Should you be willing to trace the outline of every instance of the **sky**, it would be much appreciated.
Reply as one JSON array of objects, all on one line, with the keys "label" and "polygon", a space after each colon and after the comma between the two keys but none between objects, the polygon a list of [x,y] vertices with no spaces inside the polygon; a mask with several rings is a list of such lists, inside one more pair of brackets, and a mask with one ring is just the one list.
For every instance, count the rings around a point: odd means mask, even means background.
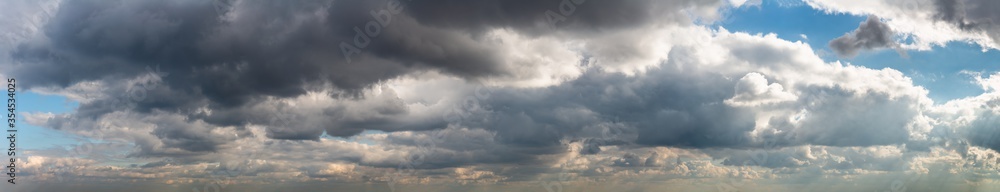
[{"label": "sky", "polygon": [[206,0],[0,0],[0,79],[16,78],[17,129],[16,184],[3,183],[0,191],[548,191],[1000,191],[1000,12],[1000,0],[634,0],[612,1],[588,0],[322,0],[294,1]]}]

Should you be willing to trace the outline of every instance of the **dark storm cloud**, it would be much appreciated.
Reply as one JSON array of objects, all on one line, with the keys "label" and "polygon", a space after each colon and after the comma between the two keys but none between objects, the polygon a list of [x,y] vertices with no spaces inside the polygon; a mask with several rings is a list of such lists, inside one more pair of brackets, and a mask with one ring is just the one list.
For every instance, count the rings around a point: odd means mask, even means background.
[{"label": "dark storm cloud", "polygon": [[[389,88],[378,94],[365,94],[365,88],[404,75],[425,71],[436,71],[470,80],[507,76],[519,72],[507,64],[504,56],[482,32],[494,28],[510,28],[521,33],[540,35],[557,32],[583,36],[607,30],[662,24],[651,21],[655,17],[677,25],[682,8],[718,4],[719,1],[626,1],[618,3],[603,1],[583,1],[561,25],[551,26],[545,12],[560,11],[560,1],[465,1],[405,2],[404,11],[393,15],[385,1],[314,1],[290,3],[263,1],[235,1],[225,15],[218,15],[210,1],[67,1],[45,31],[50,43],[23,44],[13,55],[20,63],[14,74],[31,78],[29,86],[70,86],[83,81],[102,81],[106,95],[128,94],[135,78],[154,75],[142,98],[126,97],[134,104],[116,109],[114,97],[81,104],[75,116],[54,118],[49,123],[60,129],[76,129],[68,121],[89,121],[115,111],[126,110],[157,116],[138,120],[155,122],[151,137],[132,136],[139,147],[138,156],[160,156],[202,154],[220,150],[228,143],[246,135],[216,135],[214,131],[226,126],[246,134],[246,124],[264,124],[269,138],[293,140],[317,140],[322,133],[349,137],[365,130],[404,131],[442,129],[453,125],[486,130],[496,135],[476,135],[480,143],[451,138],[462,145],[441,145],[423,167],[436,168],[487,163],[529,163],[541,160],[532,157],[565,152],[563,140],[584,141],[588,149],[583,154],[600,153],[600,145],[669,146],[687,148],[752,148],[764,145],[754,134],[757,109],[726,104],[736,93],[738,78],[750,71],[695,70],[684,66],[703,64],[692,47],[671,48],[667,61],[636,76],[590,69],[577,78],[555,86],[536,88],[497,88],[479,102],[482,108],[458,120],[417,114]],[[785,134],[757,133],[782,139],[776,141],[780,146],[807,145],[862,146],[900,143],[911,113],[890,113],[870,108],[845,108],[862,101],[877,100],[888,110],[903,107],[911,100],[878,100],[890,96],[877,94],[862,95],[835,87],[799,87],[806,96],[789,102],[812,103],[801,128],[779,127],[793,123],[778,118],[770,123]],[[784,50],[767,48],[771,45],[740,43],[726,56],[758,65],[796,61]],[[348,61],[343,54],[342,42],[356,45],[357,30],[386,17],[372,17],[371,13],[391,15],[391,24],[382,28]],[[358,105],[301,102],[295,107],[275,100],[293,99],[316,90],[329,91],[324,97]],[[854,36],[869,38],[868,25],[885,26],[871,18]],[[881,120],[871,125],[886,127],[871,135],[872,127],[850,122]],[[390,161],[366,163],[373,166],[397,166]],[[302,106],[330,106],[307,110]],[[827,116],[840,117],[832,124]]]},{"label": "dark storm cloud", "polygon": [[900,45],[892,38],[895,33],[889,27],[889,26],[879,20],[879,18],[870,15],[865,22],[861,23],[859,27],[854,31],[831,41],[829,45],[835,53],[842,57],[855,57],[860,51],[884,48],[896,48]]},{"label": "dark storm cloud", "polygon": [[963,5],[959,5],[960,1],[958,0],[937,0],[934,2],[937,7],[937,12],[935,16],[942,20],[955,23],[959,28],[966,29],[973,27],[973,26],[965,21],[965,13]]},{"label": "dark storm cloud", "polygon": [[936,19],[946,22],[963,30],[971,31],[984,32],[993,40],[995,45],[1000,45],[1000,12],[995,11],[1000,9],[1000,1],[988,0],[937,0],[933,2],[936,7],[934,15]]},{"label": "dark storm cloud", "polygon": [[[721,2],[713,0],[690,0],[668,1],[642,0],[609,1],[591,0],[491,0],[479,1],[446,0],[433,3],[414,2],[410,8],[411,15],[419,21],[427,23],[432,26],[466,29],[474,31],[481,31],[485,28],[497,26],[509,26],[524,30],[529,33],[536,33],[554,29],[553,28],[580,30],[609,29],[635,27],[658,19],[676,20],[680,18],[677,12],[684,8],[715,5]],[[559,16],[549,15],[556,12]]]},{"label": "dark storm cloud", "polygon": [[[11,73],[24,81],[26,87],[67,87],[85,81],[103,82],[105,92],[111,96],[80,105],[78,117],[93,118],[122,109],[114,104],[122,102],[113,95],[133,94],[131,87],[121,83],[145,74],[151,66],[164,75],[156,87],[145,89],[142,98],[125,97],[129,104],[124,109],[147,113],[158,110],[182,113],[215,125],[230,126],[245,124],[248,120],[268,112],[238,111],[269,98],[289,98],[314,90],[342,90],[342,94],[330,95],[345,98],[356,97],[359,91],[381,82],[418,71],[438,71],[468,79],[477,79],[509,76],[517,72],[507,64],[503,54],[484,37],[484,31],[495,28],[508,28],[537,35],[563,30],[581,34],[642,25],[656,19],[679,20],[686,17],[678,11],[690,7],[721,4],[716,0],[693,0],[665,2],[644,0],[614,2],[606,1],[399,1],[400,5],[394,6],[397,1],[303,1],[294,3],[270,1],[96,1],[64,1],[44,30],[46,40],[21,44],[11,53],[17,64]],[[415,125],[379,122],[376,118],[362,121],[339,123],[345,126],[332,126],[319,120],[310,120],[310,125],[292,126],[270,132],[272,137],[286,139],[315,139],[325,130],[332,134],[344,136],[356,134],[365,129],[386,130],[421,130],[445,125],[439,121],[428,121]],[[335,116],[345,112],[331,109],[307,119]],[[553,28],[549,10],[567,18]],[[196,112],[205,106],[216,113],[209,115]],[[345,43],[359,52],[345,55]],[[397,109],[385,113],[406,113]]]},{"label": "dark storm cloud", "polygon": [[[259,96],[289,97],[303,93],[305,85],[329,82],[342,89],[353,90],[404,73],[409,67],[398,63],[377,60],[347,64],[339,54],[338,42],[350,39],[349,26],[371,19],[355,7],[373,7],[373,5],[359,5],[330,7],[331,2],[312,1],[292,4],[250,1],[236,4],[231,13],[240,15],[231,20],[225,20],[212,6],[211,1],[67,1],[46,28],[45,34],[52,41],[51,45],[36,47],[25,46],[15,52],[15,58],[30,63],[16,71],[30,80],[28,86],[43,85],[65,86],[82,80],[121,79],[137,74],[146,66],[161,66],[164,72],[175,74],[164,79],[169,87],[184,93],[202,96],[221,106],[237,106]],[[308,15],[317,11],[336,13],[323,17]]]},{"label": "dark storm cloud", "polygon": [[[996,8],[1000,8],[1000,2],[985,0],[937,0],[933,3],[937,6],[935,15],[938,19],[949,22],[958,27],[965,30],[982,29],[981,27],[996,27],[997,23],[997,19],[1000,19],[1000,13],[995,12]],[[995,34],[997,31],[993,31]]]},{"label": "dark storm cloud", "polygon": [[[304,84],[329,81],[339,88],[353,90],[415,70],[436,69],[469,78],[509,74],[493,50],[477,41],[479,36],[461,31],[500,27],[539,28],[535,24],[547,22],[546,11],[559,11],[561,1],[402,1],[402,13],[393,14],[387,1],[309,1],[290,3],[247,1],[232,1],[228,16],[220,15],[211,1],[67,1],[44,30],[52,43],[47,45],[23,45],[13,55],[25,64],[17,72],[30,80],[28,86],[54,85],[65,86],[84,80],[117,79],[134,75],[147,66],[161,65],[165,71],[177,75],[167,78],[172,88],[194,94],[203,94],[214,102],[226,105],[239,105],[258,95],[286,97],[301,94]],[[668,9],[674,10],[697,4],[710,4],[716,1],[687,1],[664,3],[641,1],[607,2],[578,0],[581,4],[572,8],[573,23],[591,28],[610,28],[635,25],[646,22],[656,13]],[[380,20],[392,25],[381,28],[361,55],[351,55],[356,62],[345,62],[340,42],[352,43],[359,34],[353,29],[372,30],[365,25]]]},{"label": "dark storm cloud", "polygon": [[[719,0],[639,1],[560,0],[405,1],[401,13],[386,12],[386,0],[366,0],[285,2],[248,0],[227,2],[220,16],[210,0],[153,1],[67,1],[45,32],[47,39],[23,44],[15,52],[17,75],[34,88],[74,96],[77,83],[95,81],[98,95],[81,102],[76,112],[65,114],[31,113],[29,122],[95,139],[131,142],[128,147],[115,150],[149,163],[126,168],[97,161],[74,172],[85,180],[148,181],[161,178],[173,187],[202,189],[204,181],[218,185],[217,173],[223,172],[242,183],[296,181],[330,183],[369,183],[357,189],[382,189],[401,181],[462,183],[498,180],[504,183],[529,182],[527,189],[549,188],[544,176],[559,171],[557,185],[567,173],[585,181],[638,181],[628,178],[645,177],[710,179],[740,177],[771,179],[789,177],[855,176],[860,173],[921,169],[925,165],[900,148],[911,147],[911,137],[925,136],[922,119],[927,95],[903,74],[891,69],[875,70],[823,60],[806,44],[781,40],[774,35],[751,35],[703,26],[688,26],[683,8],[715,9]],[[565,42],[584,58],[571,76],[545,86],[515,87],[494,78],[551,70],[545,66],[511,64],[511,54],[496,46],[498,27],[521,40]],[[853,41],[852,56],[860,50],[893,47],[869,45],[871,38],[895,44],[879,30],[892,34],[877,18],[869,18],[858,30],[837,40]],[[978,114],[967,134],[971,144],[997,148],[997,141],[974,133],[996,133],[994,114]],[[356,26],[363,32],[389,14],[392,22],[358,47]],[[634,59],[641,63],[632,75],[601,68]],[[545,12],[563,12],[569,4],[576,5],[565,20],[552,27]],[[473,81],[486,79],[488,98],[470,90]],[[956,162],[949,150],[920,158]],[[28,165],[74,165],[36,157]],[[231,185],[226,190],[252,190],[289,188]],[[344,42],[359,50],[344,59]],[[320,139],[323,134],[353,138]],[[752,162],[766,170],[747,167]],[[768,154],[765,161],[755,154]]]}]

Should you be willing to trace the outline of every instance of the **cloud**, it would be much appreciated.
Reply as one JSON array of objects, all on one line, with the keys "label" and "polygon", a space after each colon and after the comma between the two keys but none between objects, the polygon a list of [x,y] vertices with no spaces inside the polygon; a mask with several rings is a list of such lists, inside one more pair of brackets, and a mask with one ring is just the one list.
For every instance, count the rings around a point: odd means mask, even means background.
[{"label": "cloud", "polygon": [[[857,55],[859,51],[883,48],[894,48],[899,49],[899,44],[892,38],[895,34],[889,26],[879,20],[879,18],[870,16],[867,20],[860,25],[857,30],[833,40],[828,44],[834,51],[834,52],[843,57],[853,57]],[[901,49],[899,53],[903,53]]]},{"label": "cloud", "polygon": [[976,43],[981,46],[983,50],[1000,48],[1000,29],[995,23],[1000,17],[994,10],[1000,6],[996,1],[986,0],[937,0],[915,1],[889,1],[885,0],[873,1],[842,1],[820,0],[806,0],[807,4],[814,8],[831,12],[849,13],[853,15],[874,16],[883,19],[888,29],[912,41],[899,46],[905,49],[929,50],[932,45],[943,46],[947,43],[952,41]]},{"label": "cloud", "polygon": [[797,99],[795,95],[784,91],[782,85],[774,83],[769,84],[762,74],[757,73],[749,73],[740,79],[736,86],[735,97],[725,100],[726,104],[737,106],[752,106],[766,104],[778,103],[786,101],[793,101]]},{"label": "cloud", "polygon": [[[552,88],[526,90],[522,93],[517,89],[496,89],[490,98],[481,103],[486,106],[482,123],[472,125],[497,131],[499,136],[513,143],[525,144],[554,145],[559,139],[574,135],[586,138],[587,125],[610,123],[623,129],[619,139],[630,140],[629,134],[635,134],[634,142],[641,145],[690,147],[731,147],[762,146],[765,137],[788,138],[778,141],[784,145],[815,144],[841,146],[881,145],[906,142],[913,129],[912,121],[930,104],[924,89],[916,86],[897,70],[875,70],[836,63],[824,63],[807,46],[778,40],[771,36],[755,36],[739,33],[705,31],[701,41],[709,44],[687,44],[675,41],[668,58],[657,67],[634,77],[613,73],[589,72],[577,79]],[[873,84],[860,79],[879,81],[884,84]],[[710,55],[717,60],[707,59],[700,54]],[[774,83],[769,83],[763,76],[773,78]],[[742,77],[738,82],[733,77]]]},{"label": "cloud", "polygon": [[997,123],[1000,95],[996,89],[999,75],[993,74],[983,77],[979,74],[975,74],[974,78],[976,83],[980,84],[985,92],[981,95],[949,101],[934,109],[930,114],[940,119],[939,126],[945,126],[951,129],[946,129],[942,128],[935,136],[947,141],[965,143],[969,145],[983,147],[995,150],[1000,150],[1000,130],[993,125]]},{"label": "cloud", "polygon": [[[211,186],[218,178],[248,185],[229,185],[231,189],[262,190],[260,183],[300,182],[297,189],[320,189],[330,183],[387,183],[387,188],[436,183],[461,183],[466,185],[427,187],[438,190],[475,188],[477,184],[512,183],[501,187],[538,190],[537,181],[554,181],[567,189],[577,189],[594,182],[657,183],[628,189],[655,190],[659,181],[696,190],[717,189],[747,181],[812,183],[813,179],[878,178],[863,187],[884,188],[882,173],[927,173],[935,165],[963,166],[982,171],[994,170],[997,144],[977,133],[992,132],[994,89],[982,95],[937,105],[904,73],[890,68],[874,69],[837,61],[824,61],[808,44],[780,39],[774,34],[756,35],[697,25],[714,19],[728,7],[757,1],[620,1],[465,1],[407,2],[400,13],[383,12],[388,1],[325,1],[286,3],[234,1],[219,14],[209,1],[66,1],[44,29],[45,36],[18,44],[11,69],[32,91],[65,96],[81,104],[75,111],[63,114],[25,113],[27,123],[119,145],[105,146],[122,152],[106,159],[131,159],[133,165],[105,164],[87,156],[62,157],[63,150],[32,150],[31,168],[45,164],[70,165],[72,175],[88,175],[80,182],[140,180],[183,188]],[[892,36],[913,31],[900,28],[900,17],[874,15],[853,32],[834,41],[844,53],[895,46]],[[371,17],[371,13],[390,13],[392,21],[347,61],[339,43],[357,44],[355,29],[388,17]],[[545,15],[551,10],[568,18],[553,25]],[[996,80],[977,78],[987,88]],[[809,1],[814,7],[833,6],[817,1]],[[809,186],[821,189],[827,182]]]},{"label": "cloud", "polygon": [[[668,32],[655,35],[688,34],[685,38],[665,38],[657,45],[670,48],[654,66],[634,75],[591,68],[577,78],[549,87],[528,87],[485,85],[489,90],[477,89],[475,84],[445,75],[427,75],[388,81],[377,88],[366,89],[356,97],[331,97],[332,92],[314,92],[291,98],[272,98],[256,100],[255,104],[232,108],[201,107],[191,114],[176,114],[159,110],[142,113],[115,112],[93,121],[76,114],[34,118],[34,123],[81,133],[116,135],[110,138],[131,138],[141,147],[137,155],[158,156],[188,155],[204,160],[212,152],[235,147],[240,139],[264,135],[270,138],[318,140],[322,133],[346,137],[368,130],[399,132],[435,130],[447,127],[468,128],[462,135],[480,135],[477,140],[455,141],[466,146],[479,142],[492,153],[464,156],[468,148],[439,148],[451,158],[429,159],[426,167],[437,168],[470,165],[480,163],[545,162],[532,156],[562,154],[563,141],[589,140],[590,153],[599,153],[605,146],[662,146],[692,148],[761,148],[768,145],[785,146],[817,145],[840,146],[866,146],[908,143],[909,135],[922,133],[914,121],[930,103],[925,90],[916,86],[900,72],[891,69],[875,70],[833,62],[825,63],[805,44],[783,41],[772,35],[759,36],[691,26],[661,29]],[[95,133],[89,127],[118,121],[117,126],[106,126]],[[394,166],[391,161],[369,162],[371,166]],[[263,132],[253,132],[249,126],[265,125]],[[440,92],[443,96],[429,97],[423,95],[427,91]],[[405,137],[389,136],[394,141],[406,141]]]},{"label": "cloud", "polygon": [[[685,24],[696,18],[712,19],[721,2],[691,0],[674,2],[638,1],[621,3],[592,2],[566,7],[558,1],[439,2],[435,3],[403,2],[398,13],[392,9],[397,1],[323,1],[281,4],[247,1],[232,1],[217,10],[212,2],[199,1],[145,2],[108,1],[63,1],[44,28],[44,36],[21,41],[11,53],[16,64],[10,65],[12,75],[24,81],[25,88],[70,96],[82,103],[75,116],[92,119],[118,111],[149,113],[168,111],[216,126],[240,126],[249,122],[272,125],[268,135],[280,139],[316,139],[324,132],[339,136],[355,135],[363,130],[421,130],[446,127],[442,121],[428,120],[427,115],[397,123],[385,123],[414,112],[402,103],[392,101],[391,93],[376,102],[367,91],[394,79],[421,77],[431,73],[486,83],[491,86],[534,87],[552,86],[578,77],[591,65],[586,57],[609,58],[598,64],[612,70],[636,71],[653,65],[662,53],[597,50],[585,52],[580,49],[623,40],[617,47],[623,50],[645,50],[629,43],[649,40],[629,37],[651,26]],[[328,97],[325,107],[296,112],[299,107],[282,107],[282,101],[306,97]],[[571,17],[554,28],[545,15],[550,9]],[[353,45],[360,53],[344,55],[341,42],[357,44],[366,38],[365,46]],[[272,112],[281,114],[278,119],[291,119],[291,124],[271,124]],[[354,104],[333,104],[352,100],[365,102]],[[494,5],[518,9],[493,9]],[[362,35],[353,29],[363,26]],[[325,118],[330,116],[342,118],[337,121]],[[453,13],[443,18],[441,12]],[[687,15],[679,10],[692,10]]]},{"label": "cloud", "polygon": [[943,21],[948,22],[957,27],[964,30],[981,30],[988,31],[989,35],[996,43],[998,35],[997,32],[996,20],[1000,19],[1000,15],[991,10],[995,8],[1000,7],[1000,3],[994,1],[974,0],[936,0],[933,4],[937,7],[935,17]]}]

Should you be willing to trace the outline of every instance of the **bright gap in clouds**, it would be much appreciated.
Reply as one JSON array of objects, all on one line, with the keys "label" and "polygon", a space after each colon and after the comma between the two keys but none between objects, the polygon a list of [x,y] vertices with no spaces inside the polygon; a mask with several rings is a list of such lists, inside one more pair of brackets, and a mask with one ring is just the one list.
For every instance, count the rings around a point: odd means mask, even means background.
[{"label": "bright gap in clouds", "polygon": [[[24,115],[31,113],[48,113],[59,114],[72,112],[79,104],[65,97],[57,95],[45,95],[29,91],[20,93],[17,98],[21,107],[18,109],[20,117],[18,121],[24,121]],[[24,136],[19,144],[24,148],[38,150],[53,147],[69,147],[80,144],[83,138],[62,132],[38,126],[22,123],[22,129],[20,133]]]}]

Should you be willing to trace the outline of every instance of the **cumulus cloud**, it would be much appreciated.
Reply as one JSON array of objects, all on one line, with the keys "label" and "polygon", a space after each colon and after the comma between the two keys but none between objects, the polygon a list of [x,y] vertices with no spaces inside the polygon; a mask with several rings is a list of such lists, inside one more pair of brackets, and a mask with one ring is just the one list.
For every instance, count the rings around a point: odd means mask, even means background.
[{"label": "cumulus cloud", "polygon": [[[535,87],[550,86],[579,77],[592,62],[584,57],[610,58],[599,64],[613,70],[632,71],[652,66],[662,53],[615,52],[598,50],[585,52],[580,49],[621,40],[620,50],[647,50],[628,42],[642,42],[646,39],[628,37],[650,26],[685,24],[696,18],[712,19],[721,2],[699,0],[670,2],[640,1],[618,3],[598,2],[564,5],[559,1],[438,2],[434,3],[382,1],[323,1],[284,4],[246,1],[235,1],[219,4],[204,1],[148,2],[104,1],[64,1],[43,28],[46,35],[21,41],[11,53],[15,64],[10,65],[11,73],[26,82],[23,86],[49,93],[63,94],[82,102],[77,117],[94,118],[117,111],[171,111],[217,126],[237,126],[270,113],[284,113],[296,107],[281,107],[278,100],[308,97],[327,97],[333,100],[355,100],[363,98],[375,106],[330,106],[314,109],[287,125],[274,124],[268,135],[281,139],[315,139],[324,132],[340,136],[357,134],[362,130],[420,130],[444,127],[442,123],[426,120],[422,125],[373,123],[398,115],[413,113],[400,103],[370,100],[366,92],[388,81],[431,73],[484,82],[492,86]],[[552,27],[546,13],[552,10],[571,17]],[[332,122],[319,116],[338,116],[347,118],[343,126],[324,126]],[[353,114],[358,107],[372,109],[379,115]],[[357,49],[357,53],[343,54],[343,41]],[[580,37],[605,30],[610,32],[592,39]],[[643,63],[612,67],[637,58]],[[513,8],[497,10],[493,6]],[[444,18],[440,12],[452,13]]]},{"label": "cumulus cloud", "polygon": [[762,74],[757,73],[748,73],[746,76],[742,77],[738,83],[737,83],[734,97],[724,101],[728,104],[738,106],[752,106],[766,104],[777,103],[785,101],[793,101],[797,99],[795,95],[784,91],[783,87],[779,84],[774,83],[769,84]]},{"label": "cumulus cloud", "polygon": [[995,88],[1000,84],[997,84],[999,75],[994,74],[984,77],[977,73],[974,78],[977,83],[981,85],[985,92],[977,96],[954,100],[948,102],[935,109],[929,113],[941,120],[938,124],[952,129],[939,128],[942,129],[936,132],[935,136],[949,141],[992,149],[1000,151],[1000,130],[994,126],[997,122],[997,118],[1000,113],[1000,95]]},{"label": "cumulus cloud", "polygon": [[[465,87],[465,96],[473,96],[471,105],[447,105],[469,101],[469,97],[424,101],[388,88],[368,89],[355,99],[330,97],[328,93],[312,93],[294,98],[274,98],[243,109],[204,109],[192,115],[195,119],[182,122],[192,129],[178,129],[170,123],[139,123],[152,132],[144,134],[127,133],[140,143],[144,153],[159,154],[189,153],[206,154],[223,146],[231,146],[237,138],[249,135],[245,124],[267,124],[266,136],[279,139],[316,139],[320,133],[348,136],[366,129],[387,131],[424,130],[455,126],[483,129],[489,133],[477,141],[490,141],[482,146],[503,146],[489,151],[506,158],[490,159],[491,155],[477,155],[468,157],[488,157],[463,160],[459,156],[443,159],[429,159],[428,167],[449,167],[470,164],[532,160],[531,156],[558,154],[564,140],[599,139],[592,147],[624,145],[688,147],[692,148],[721,147],[737,148],[763,146],[768,139],[780,146],[817,145],[846,146],[867,146],[905,143],[914,130],[910,122],[927,103],[926,92],[894,70],[874,70],[837,63],[824,63],[807,45],[779,40],[774,35],[760,36],[694,27],[664,28],[671,33],[691,34],[687,38],[667,39],[662,42],[671,47],[656,67],[634,75],[589,69],[577,78],[555,86],[536,88],[512,87],[492,87],[488,93]],[[50,118],[42,123],[60,129],[78,128],[69,123],[88,122],[86,118],[63,115]],[[239,122],[238,117],[264,117],[268,110],[290,116],[287,121],[269,122],[211,123],[216,122]],[[438,119],[426,114],[448,114],[452,107],[467,109],[456,116]],[[168,117],[174,123],[180,115],[163,112],[151,112]],[[132,117],[148,121],[162,118],[145,117],[146,113],[137,113]],[[116,121],[112,117],[105,115],[101,121]],[[401,86],[420,85],[403,82]],[[878,80],[883,84],[867,84]],[[391,136],[396,141],[407,140]],[[764,76],[773,78],[772,84]]]},{"label": "cumulus cloud", "polygon": [[[430,190],[466,189],[473,185],[511,182],[507,189],[534,189],[558,186],[571,190],[613,178],[625,183],[655,183],[662,180],[698,191],[707,188],[693,182],[715,183],[729,188],[741,181],[780,181],[793,178],[802,183],[829,175],[846,179],[886,173],[927,173],[928,167],[944,164],[987,170],[995,169],[997,142],[978,133],[994,132],[995,78],[978,78],[988,93],[935,106],[925,90],[899,71],[890,68],[872,69],[847,63],[823,60],[808,44],[780,39],[774,34],[750,34],[697,25],[715,19],[729,6],[753,5],[760,1],[685,0],[681,1],[518,1],[403,1],[397,14],[390,10],[395,1],[321,1],[286,3],[247,1],[229,1],[219,10],[207,1],[62,1],[40,37],[23,40],[11,52],[14,63],[2,65],[33,91],[64,96],[81,103],[72,113],[26,113],[28,123],[102,141],[100,147],[123,151],[106,159],[138,159],[132,165],[102,164],[89,156],[62,156],[59,149],[33,151],[28,167],[41,173],[45,164],[65,165],[71,174],[109,180],[138,180],[197,188],[220,177],[247,184],[302,182],[301,189],[322,189],[325,183],[386,183],[388,188],[435,183],[462,183]],[[896,43],[892,37],[902,32],[924,37],[905,27],[903,16],[874,14],[855,31],[830,43],[840,55],[854,55],[859,51],[884,48],[910,48],[936,39],[921,39],[915,44]],[[815,0],[810,5],[828,10],[841,10],[840,4]],[[978,19],[956,32],[966,35],[985,24]],[[971,20],[950,12],[939,20]],[[343,42],[359,51],[345,56]],[[544,180],[543,187],[523,182]],[[552,13],[565,17],[553,23]]]}]

